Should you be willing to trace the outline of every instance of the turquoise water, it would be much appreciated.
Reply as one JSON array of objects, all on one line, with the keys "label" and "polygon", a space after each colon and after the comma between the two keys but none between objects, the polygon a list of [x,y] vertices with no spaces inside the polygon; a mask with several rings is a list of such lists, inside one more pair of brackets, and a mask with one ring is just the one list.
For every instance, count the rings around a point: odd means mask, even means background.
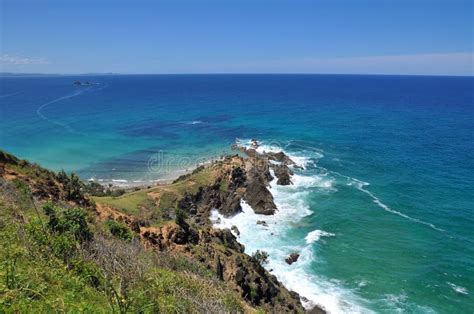
[{"label": "turquoise water", "polygon": [[[270,253],[269,267],[287,285],[314,303],[318,303],[335,312],[353,312],[468,313],[474,311],[474,121],[474,78],[457,77],[352,76],[334,75],[165,75],[161,76],[113,76],[79,77],[98,84],[78,87],[72,84],[76,76],[0,78],[0,146],[17,155],[56,170],[76,171],[85,179],[138,181],[142,182],[169,177],[177,170],[185,170],[197,162],[224,154],[236,139],[259,138],[268,148],[284,149],[307,168],[298,172],[294,186],[271,188],[281,212],[269,220],[269,229],[256,229],[250,211],[237,216],[232,220],[241,229],[250,228],[241,237],[248,250],[265,249]],[[284,257],[294,251],[301,252],[301,260],[290,266],[281,263]]]}]

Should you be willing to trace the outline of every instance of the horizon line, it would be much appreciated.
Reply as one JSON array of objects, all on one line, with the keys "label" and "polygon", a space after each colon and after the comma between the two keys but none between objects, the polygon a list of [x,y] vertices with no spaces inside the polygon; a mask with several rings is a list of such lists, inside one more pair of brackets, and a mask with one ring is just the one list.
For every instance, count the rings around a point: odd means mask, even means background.
[{"label": "horizon line", "polygon": [[413,76],[436,77],[474,77],[474,73],[470,75],[442,74],[400,74],[378,73],[313,73],[291,72],[237,72],[233,73],[229,72],[211,72],[207,73],[203,72],[197,73],[129,73],[100,72],[82,73],[40,73],[18,72],[0,72],[0,77],[11,76],[88,76],[86,75],[95,76],[93,75],[102,76],[136,76],[169,75],[241,75],[311,75],[332,75],[336,76],[339,75],[350,76],[348,75],[357,76]]}]

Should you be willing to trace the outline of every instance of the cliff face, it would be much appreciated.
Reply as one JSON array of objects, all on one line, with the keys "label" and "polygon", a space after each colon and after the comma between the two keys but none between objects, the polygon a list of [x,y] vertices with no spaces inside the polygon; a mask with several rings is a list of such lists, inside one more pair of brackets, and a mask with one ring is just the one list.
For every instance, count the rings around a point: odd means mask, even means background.
[{"label": "cliff face", "polygon": [[[272,215],[277,209],[269,189],[269,184],[276,176],[277,184],[282,185],[292,184],[291,178],[293,174],[289,166],[297,166],[290,158],[283,153],[260,153],[254,148],[234,147],[247,156],[243,157],[238,155],[227,157],[222,161],[212,165],[202,171],[207,171],[212,180],[209,184],[199,187],[195,193],[185,192],[184,196],[177,201],[177,207],[187,213],[187,221],[172,227],[168,226],[157,229],[144,228],[140,230],[142,237],[159,250],[183,251],[187,254],[215,269],[222,279],[230,284],[241,293],[242,297],[253,305],[264,305],[267,309],[282,312],[304,311],[297,293],[288,291],[255,260],[244,253],[244,247],[239,243],[230,230],[213,230],[209,218],[212,210],[218,210],[223,216],[232,216],[237,214],[242,210],[240,205],[242,201],[247,202],[257,214],[266,215]],[[175,183],[186,182],[191,177],[185,176],[175,181]],[[318,308],[313,308],[313,312],[325,312]]]},{"label": "cliff face", "polygon": [[[245,254],[243,245],[239,243],[230,230],[213,229],[209,218],[211,211],[215,209],[225,216],[233,216],[242,210],[240,205],[242,201],[247,202],[257,214],[270,215],[277,210],[272,195],[268,189],[269,183],[275,175],[278,184],[285,185],[291,184],[292,173],[289,166],[295,163],[283,153],[258,153],[255,148],[235,147],[247,156],[236,155],[227,157],[206,167],[200,167],[191,174],[180,177],[171,184],[158,186],[140,191],[134,191],[115,197],[89,197],[92,190],[87,184],[78,182],[74,176],[53,173],[4,153],[0,154],[0,176],[6,181],[20,180],[30,187],[34,198],[39,202],[50,201],[89,208],[95,215],[96,225],[114,220],[125,225],[140,238],[142,245],[152,251],[173,256],[183,256],[192,260],[213,272],[218,280],[234,291],[253,308],[261,308],[272,313],[305,312],[297,293],[288,291],[278,280],[261,266],[258,260]],[[323,313],[320,309],[315,308],[313,312]]]}]

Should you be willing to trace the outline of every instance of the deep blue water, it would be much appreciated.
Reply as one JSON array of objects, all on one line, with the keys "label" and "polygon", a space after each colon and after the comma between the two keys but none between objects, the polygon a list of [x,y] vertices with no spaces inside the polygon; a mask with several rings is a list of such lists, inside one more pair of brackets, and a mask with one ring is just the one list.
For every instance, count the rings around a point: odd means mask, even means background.
[{"label": "deep blue water", "polygon": [[[76,171],[85,179],[143,181],[160,179],[172,175],[174,171],[191,167],[197,161],[227,153],[236,139],[257,138],[269,146],[277,146],[305,161],[306,169],[299,174],[305,181],[289,190],[274,191],[289,213],[279,224],[279,242],[242,240],[250,250],[260,248],[273,252],[272,262],[278,271],[280,256],[298,248],[302,253],[302,262],[281,270],[295,276],[281,279],[303,295],[308,295],[334,312],[371,309],[377,312],[454,313],[471,313],[474,309],[474,77],[456,77],[321,75],[150,75],[146,76],[48,77],[0,77],[0,147],[20,156],[56,170]],[[314,241],[305,241],[305,237],[315,229],[328,233]],[[306,276],[307,284],[299,291],[290,280]],[[87,80],[98,84],[89,86],[73,86],[74,79]]]}]

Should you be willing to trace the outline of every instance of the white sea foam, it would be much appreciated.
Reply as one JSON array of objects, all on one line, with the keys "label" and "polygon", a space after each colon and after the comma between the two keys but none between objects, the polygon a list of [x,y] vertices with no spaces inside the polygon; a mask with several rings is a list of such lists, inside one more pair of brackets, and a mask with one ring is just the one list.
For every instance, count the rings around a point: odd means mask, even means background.
[{"label": "white sea foam", "polygon": [[348,180],[347,185],[353,186],[358,190],[370,196],[374,203],[383,209],[388,212],[399,216],[409,220],[413,222],[425,225],[437,231],[444,232],[445,230],[438,227],[431,223],[415,218],[414,218],[399,211],[391,208],[387,205],[373,193],[365,188],[367,186],[371,184],[348,176],[346,176],[332,170],[332,173],[344,178]]},{"label": "white sea foam", "polygon": [[408,296],[404,293],[400,293],[402,294],[387,294],[385,295],[385,299],[388,304],[388,306],[392,308],[395,312],[400,313],[405,313],[404,309],[406,305],[407,300]]},{"label": "white sea foam", "polygon": [[367,280],[361,279],[357,284],[359,288],[362,288],[368,285],[369,282]]},{"label": "white sea foam", "polygon": [[[309,165],[314,164],[314,161],[318,159],[325,157],[321,152],[311,151],[311,154],[305,155],[305,152],[302,152],[302,154],[297,154],[285,151],[285,153],[290,159],[294,161],[296,165],[306,170]],[[268,152],[275,153],[284,151],[280,143],[276,142],[267,142],[263,141],[258,143],[260,145],[256,149],[257,152],[262,153]],[[237,139],[236,142],[237,145],[247,148],[256,148],[253,146],[254,142],[251,140],[247,139]]]},{"label": "white sea foam", "polygon": [[335,236],[335,234],[320,230],[315,230],[311,232],[307,234],[307,235],[305,238],[307,244],[309,244],[313,243],[317,241],[322,237],[330,237]]},{"label": "white sea foam", "polygon": [[128,181],[129,180],[121,179],[112,179],[111,181],[115,183],[127,183]]},{"label": "white sea foam", "polygon": [[[240,231],[239,241],[245,245],[246,253],[250,254],[257,250],[265,250],[269,255],[269,262],[265,268],[272,269],[276,277],[289,289],[297,292],[304,297],[303,305],[309,309],[318,304],[330,313],[371,313],[362,306],[363,301],[349,290],[344,288],[339,284],[321,276],[317,276],[311,272],[311,264],[317,259],[312,243],[316,241],[322,236],[334,236],[334,234],[319,230],[312,231],[304,238],[297,240],[290,238],[287,231],[300,222],[302,218],[312,213],[305,199],[311,189],[321,189],[327,191],[333,191],[333,180],[327,176],[308,176],[297,173],[292,177],[293,185],[281,186],[276,184],[276,179],[270,182],[270,189],[278,209],[274,215],[266,216],[256,214],[246,202],[242,201],[242,213],[230,218],[226,218],[219,214],[216,210],[212,211],[210,218],[216,228],[230,228],[235,225]],[[298,252],[300,256],[297,262],[289,266],[284,260],[292,252]],[[266,226],[256,224],[257,220],[262,220],[266,221]]]},{"label": "white sea foam", "polygon": [[397,215],[407,219],[413,222],[425,225],[430,227],[435,230],[442,232],[446,230],[436,227],[434,224],[420,220],[421,219],[414,218],[403,213],[399,211],[392,209],[387,205],[382,202],[377,196],[368,190],[364,189],[364,186],[369,184],[364,185],[359,183],[360,181],[357,180],[359,184],[355,184],[356,188],[362,192],[368,195],[372,198],[373,202],[386,211]]},{"label": "white sea foam", "polygon": [[188,121],[184,122],[184,124],[193,125],[195,125],[204,123],[203,121],[199,120],[194,120],[192,121]]},{"label": "white sea foam", "polygon": [[467,295],[469,294],[468,290],[465,287],[459,286],[453,283],[449,282],[446,283],[456,292],[460,294]]}]

